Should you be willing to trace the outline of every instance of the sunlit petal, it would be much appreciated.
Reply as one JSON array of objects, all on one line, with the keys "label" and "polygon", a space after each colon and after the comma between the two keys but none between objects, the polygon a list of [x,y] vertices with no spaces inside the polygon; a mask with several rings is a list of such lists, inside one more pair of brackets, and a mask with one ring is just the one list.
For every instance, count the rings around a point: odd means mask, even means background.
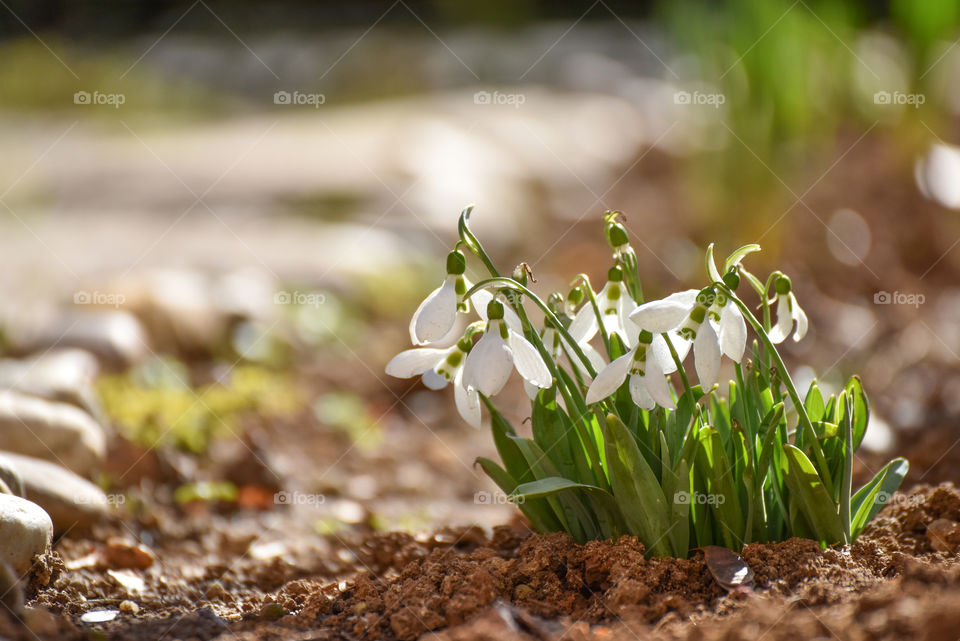
[{"label": "sunlit petal", "polygon": [[797,322],[797,327],[793,337],[793,341],[799,341],[805,336],[808,330],[808,319],[806,314],[798,304],[795,297],[792,292],[789,294],[792,299],[793,316]]},{"label": "sunlit petal", "polygon": [[535,347],[521,335],[511,330],[508,335],[508,343],[513,353],[513,362],[518,372],[524,379],[541,388],[547,388],[552,384],[553,378],[542,357]]},{"label": "sunlit petal", "polygon": [[488,330],[468,354],[464,365],[463,382],[466,386],[474,389],[488,397],[493,396],[500,392],[508,379],[513,368],[513,355],[505,341],[501,337],[496,326]]},{"label": "sunlit petal", "polygon": [[654,400],[647,390],[644,380],[639,374],[632,374],[629,379],[629,388],[632,399],[636,405],[643,409],[649,410],[653,408],[656,404]]},{"label": "sunlit petal", "polygon": [[645,369],[643,378],[644,384],[651,397],[662,407],[669,409],[675,409],[676,405],[670,393],[670,389],[668,383],[660,366],[654,358],[648,358],[645,364]]},{"label": "sunlit petal", "polygon": [[596,335],[599,329],[597,318],[592,305],[587,301],[576,314],[568,329],[568,331],[572,338],[579,343],[588,341]]},{"label": "sunlit petal", "polygon": [[777,344],[783,342],[790,333],[793,325],[793,318],[791,314],[789,299],[787,295],[777,296],[777,310],[776,308],[777,319],[776,323],[771,329],[768,336],[772,343]]},{"label": "sunlit petal", "polygon": [[462,368],[457,374],[454,380],[454,393],[456,406],[462,418],[471,426],[479,429],[481,426],[481,410],[479,398],[476,391],[465,387],[462,380],[463,374]]},{"label": "sunlit petal", "polygon": [[431,390],[440,390],[447,386],[448,380],[443,376],[439,374],[433,369],[425,371],[421,379],[424,385]]},{"label": "sunlit petal", "polygon": [[687,290],[664,298],[639,305],[629,316],[634,323],[641,328],[656,334],[663,333],[675,328],[683,322],[696,300],[697,290]]},{"label": "sunlit petal", "polygon": [[457,298],[454,280],[448,277],[441,286],[425,299],[415,313],[411,325],[413,342],[420,345],[439,341],[448,333],[455,323],[457,314]]},{"label": "sunlit petal", "polygon": [[708,322],[704,322],[699,327],[694,343],[695,366],[702,389],[706,391],[717,382],[721,361],[721,351],[718,338],[712,325]]},{"label": "sunlit petal", "polygon": [[733,302],[728,302],[722,310],[720,320],[720,342],[723,353],[735,362],[741,362],[746,347],[747,335],[746,323],[739,308]]},{"label": "sunlit petal", "polygon": [[589,388],[586,397],[586,403],[591,404],[602,400],[613,394],[623,382],[630,368],[634,355],[632,351],[613,361],[599,373]]},{"label": "sunlit petal", "polygon": [[426,348],[415,348],[398,353],[387,365],[385,371],[388,375],[399,378],[410,378],[421,374],[433,368],[442,361],[450,350],[446,349]]}]

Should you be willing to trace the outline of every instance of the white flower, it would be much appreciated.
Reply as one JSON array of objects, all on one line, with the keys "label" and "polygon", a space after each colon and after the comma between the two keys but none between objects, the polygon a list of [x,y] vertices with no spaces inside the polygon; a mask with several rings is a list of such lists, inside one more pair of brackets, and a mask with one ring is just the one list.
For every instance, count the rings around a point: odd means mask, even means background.
[{"label": "white flower", "polygon": [[777,322],[768,333],[769,340],[776,345],[783,342],[790,334],[796,321],[796,330],[793,335],[793,341],[799,341],[806,335],[808,328],[808,318],[799,305],[792,291],[792,287],[788,277],[781,275],[775,282],[775,288],[776,294],[774,299],[777,304]]},{"label": "white flower", "polygon": [[[541,330],[540,335],[543,343],[554,363],[559,364],[564,354],[568,354],[585,380],[590,382],[591,378],[585,370],[581,361],[575,354],[569,341],[556,328],[548,326]],[[606,362],[603,357],[588,341],[593,336],[585,337],[580,335],[570,334],[574,340],[593,367],[598,372],[606,366]],[[524,387],[531,400],[535,398],[539,388],[525,380]]]},{"label": "white flower", "polygon": [[447,256],[447,275],[441,286],[431,292],[420,305],[412,317],[409,328],[411,340],[415,345],[423,345],[443,340],[454,327],[458,313],[468,313],[470,308],[469,301],[462,298],[472,285],[465,277],[465,256],[456,249]]},{"label": "white flower", "polygon": [[455,345],[445,349],[429,348],[414,348],[400,353],[391,360],[386,367],[386,374],[399,378],[409,378],[420,375],[425,386],[434,390],[442,389],[450,382],[454,383],[455,401],[458,411],[467,423],[477,428],[480,428],[481,412],[479,398],[476,391],[463,385],[463,377],[464,361],[472,346],[469,334]]},{"label": "white flower", "polygon": [[615,393],[629,374],[629,388],[632,400],[640,407],[649,410],[657,404],[665,408],[672,409],[676,407],[653,343],[657,339],[663,341],[662,337],[655,337],[648,331],[644,331],[639,334],[639,339],[636,346],[623,356],[614,360],[600,372],[589,388],[586,397],[586,402],[591,405]]},{"label": "white flower", "polygon": [[[708,307],[714,306],[716,297],[712,288],[700,290],[688,290],[671,295],[663,299],[639,305],[629,318],[642,329],[655,333],[669,333],[680,362],[682,362],[693,346],[696,372],[702,388],[706,390],[717,382],[723,352],[735,360],[742,358],[742,350],[736,354],[739,343],[738,328],[734,329],[737,318],[729,312],[727,316],[729,352],[722,351],[719,337],[711,322],[704,322],[708,317]],[[666,365],[665,371],[669,373],[676,370],[676,365],[667,361],[665,356],[657,354]],[[721,313],[718,318],[723,322],[723,317]]]},{"label": "white flower", "polygon": [[489,397],[496,395],[502,390],[514,367],[524,379],[543,389],[552,386],[552,376],[543,359],[535,347],[520,334],[509,327],[504,320],[504,309],[502,304],[493,300],[487,308],[488,319],[485,333],[468,354],[464,367],[463,382],[465,386]]},{"label": "white flower", "polygon": [[[608,274],[608,281],[596,297],[604,329],[608,336],[619,335],[627,347],[632,347],[635,343],[639,329],[630,319],[631,312],[636,308],[636,304],[630,295],[623,281],[622,270],[618,267],[613,267]],[[574,318],[568,331],[572,335],[582,337],[583,342],[591,340],[596,334],[599,328],[592,304],[588,300],[581,308]]]},{"label": "white flower", "polygon": [[726,294],[717,291],[714,303],[709,309],[709,317],[712,321],[717,323],[720,346],[722,353],[735,362],[741,362],[744,354],[747,340],[747,332],[746,323],[738,306],[730,301]]}]

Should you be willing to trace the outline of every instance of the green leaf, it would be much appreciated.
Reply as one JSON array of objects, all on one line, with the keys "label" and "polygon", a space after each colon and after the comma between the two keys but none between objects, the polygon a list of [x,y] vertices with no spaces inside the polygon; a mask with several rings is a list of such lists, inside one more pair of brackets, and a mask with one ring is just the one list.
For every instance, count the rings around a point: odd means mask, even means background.
[{"label": "green leaf", "polygon": [[700,448],[697,455],[696,466],[698,473],[705,482],[708,503],[712,508],[720,527],[719,531],[726,547],[739,550],[744,541],[743,534],[744,521],[739,494],[736,488],[734,478],[734,470],[727,456],[719,433],[711,427],[704,427],[699,433]]},{"label": "green leaf", "polygon": [[843,529],[839,514],[820,476],[808,458],[801,450],[790,444],[784,444],[782,449],[783,453],[784,476],[788,487],[791,506],[795,506],[806,518],[816,537],[824,544],[846,543]]},{"label": "green leaf", "polygon": [[714,244],[710,243],[706,252],[706,268],[708,276],[711,282],[715,282],[722,281],[722,277],[717,268],[714,257]]},{"label": "green leaf", "polygon": [[731,267],[740,263],[744,257],[751,253],[760,251],[761,247],[757,244],[748,244],[739,248],[729,255],[724,264],[724,271],[725,273],[731,269]]},{"label": "green leaf", "polygon": [[[523,505],[517,505],[522,513],[528,518],[535,529],[542,533],[558,531],[562,528],[549,505],[545,501],[539,500],[525,501]],[[517,482],[509,473],[492,460],[479,456],[476,461],[484,471],[508,497],[517,487]]]},{"label": "green leaf", "polygon": [[866,484],[855,493],[851,501],[852,519],[852,535],[854,539],[861,533],[864,528],[888,502],[890,498],[899,488],[909,469],[909,464],[905,458],[898,458],[891,461],[886,465]]},{"label": "green leaf", "polygon": [[814,379],[809,388],[804,403],[804,405],[811,422],[815,424],[823,420],[826,414],[826,409],[822,394]]},{"label": "green leaf", "polygon": [[870,408],[868,400],[859,377],[853,376],[848,382],[845,388],[848,398],[852,400],[853,420],[853,448],[855,452],[858,449],[864,437],[868,425],[870,414]]},{"label": "green leaf", "polygon": [[580,483],[559,477],[547,477],[533,482],[520,485],[509,495],[511,500],[522,506],[526,501],[549,497],[565,491],[575,492],[582,491],[604,525],[602,528],[604,539],[614,539],[627,531],[619,506],[610,493],[596,486]]},{"label": "green leaf", "polygon": [[628,528],[640,538],[650,554],[657,556],[669,556],[671,552],[668,536],[668,506],[659,482],[641,453],[633,437],[619,418],[611,414],[606,419],[607,454],[614,497],[621,506]]}]

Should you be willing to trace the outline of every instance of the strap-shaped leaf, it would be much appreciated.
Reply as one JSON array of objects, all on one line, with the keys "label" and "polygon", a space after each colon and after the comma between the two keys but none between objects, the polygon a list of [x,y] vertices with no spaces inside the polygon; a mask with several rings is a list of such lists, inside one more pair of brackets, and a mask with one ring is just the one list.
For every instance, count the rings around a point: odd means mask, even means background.
[{"label": "strap-shaped leaf", "polygon": [[546,498],[567,491],[581,491],[585,494],[598,517],[604,525],[604,538],[611,539],[619,536],[627,531],[625,524],[618,505],[611,494],[601,488],[559,477],[547,477],[533,482],[520,485],[510,494],[510,498],[522,506],[526,501]]},{"label": "strap-shaped leaf", "polygon": [[668,535],[668,508],[661,486],[640,451],[633,437],[619,418],[611,414],[606,417],[607,454],[614,497],[620,505],[628,526],[641,540],[647,548],[648,552],[656,556],[667,556],[671,553]]},{"label": "strap-shaped leaf", "polygon": [[890,498],[899,488],[909,469],[909,464],[905,458],[898,458],[891,461],[886,465],[866,484],[855,493],[851,501],[852,519],[852,537],[855,539],[880,510],[887,504]]},{"label": "strap-shaped leaf", "polygon": [[812,463],[802,451],[790,444],[783,444],[783,470],[791,501],[806,518],[816,537],[824,544],[847,543],[839,515],[828,491]]},{"label": "strap-shaped leaf", "polygon": [[826,414],[826,406],[821,392],[815,379],[809,387],[804,403],[807,414],[813,424],[823,420]]},{"label": "strap-shaped leaf", "polygon": [[[518,506],[522,513],[526,516],[537,531],[542,532],[551,532],[561,529],[560,524],[549,505],[544,500],[529,500]],[[509,496],[517,488],[517,482],[509,473],[492,460],[479,456],[476,461],[484,471],[505,494]]]},{"label": "strap-shaped leaf", "polygon": [[853,448],[855,452],[858,449],[864,437],[869,422],[870,412],[869,402],[859,377],[853,376],[844,387],[848,397],[852,401],[853,419],[852,429],[853,433]]}]

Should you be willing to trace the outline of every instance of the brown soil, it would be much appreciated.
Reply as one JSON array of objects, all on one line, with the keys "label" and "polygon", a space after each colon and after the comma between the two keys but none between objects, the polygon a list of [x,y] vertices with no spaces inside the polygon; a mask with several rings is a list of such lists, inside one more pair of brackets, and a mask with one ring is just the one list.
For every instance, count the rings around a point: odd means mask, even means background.
[{"label": "brown soil", "polygon": [[[11,638],[80,639],[95,631],[106,639],[217,638],[414,639],[433,630],[439,639],[633,639],[651,634],[664,639],[812,638],[817,637],[955,639],[960,619],[960,568],[954,551],[935,551],[926,529],[934,520],[960,521],[960,490],[946,484],[897,494],[853,547],[821,550],[814,542],[797,538],[781,543],[747,545],[741,556],[754,572],[756,588],[726,592],[711,576],[700,552],[690,559],[645,559],[643,545],[633,538],[576,545],[566,534],[533,535],[520,520],[487,533],[477,527],[441,529],[428,538],[399,533],[375,534],[305,554],[258,563],[247,557],[250,540],[241,533],[225,537],[219,517],[204,516],[207,534],[184,521],[169,547],[157,544],[157,564],[137,574],[147,585],[135,598],[137,614],[121,604],[130,594],[101,563],[67,571],[97,546],[88,541],[61,541],[57,552],[41,559],[27,589],[29,629],[0,614],[0,634]],[[121,609],[115,620],[92,627],[79,621],[82,613],[98,609]],[[197,541],[192,555],[182,541]]]}]

